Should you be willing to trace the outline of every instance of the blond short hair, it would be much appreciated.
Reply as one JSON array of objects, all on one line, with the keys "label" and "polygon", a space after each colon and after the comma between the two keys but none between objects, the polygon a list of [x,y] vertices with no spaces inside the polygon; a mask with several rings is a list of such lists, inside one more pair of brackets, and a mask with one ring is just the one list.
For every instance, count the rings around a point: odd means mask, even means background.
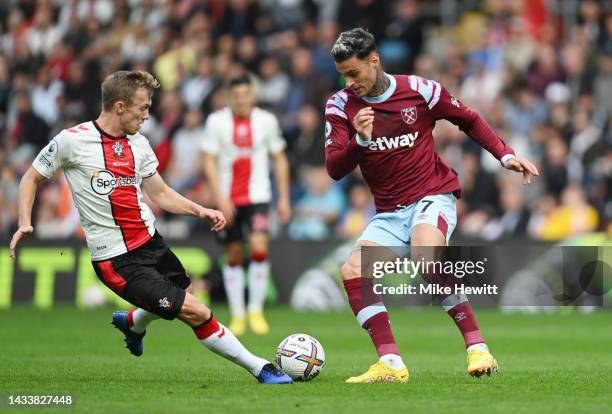
[{"label": "blond short hair", "polygon": [[116,102],[123,101],[130,104],[135,92],[140,88],[145,88],[151,96],[153,91],[159,87],[159,83],[155,77],[146,71],[117,71],[108,76],[103,82],[101,86],[102,102],[103,111],[109,111]]}]

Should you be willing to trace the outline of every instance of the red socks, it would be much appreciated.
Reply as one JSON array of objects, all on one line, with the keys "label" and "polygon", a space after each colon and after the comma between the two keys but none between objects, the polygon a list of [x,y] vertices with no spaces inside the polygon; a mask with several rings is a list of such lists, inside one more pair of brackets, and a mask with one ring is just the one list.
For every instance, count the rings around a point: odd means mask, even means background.
[{"label": "red socks", "polygon": [[366,278],[356,278],[343,281],[345,289],[347,293],[349,303],[360,325],[367,330],[379,356],[390,354],[400,355],[398,348],[395,342],[388,316],[387,310],[382,301],[373,291],[372,279]]},{"label": "red socks", "polygon": [[485,342],[481,335],[477,322],[470,303],[468,301],[466,296],[461,294],[457,295],[452,295],[448,296],[442,300],[442,305],[447,313],[454,321],[463,336],[466,348],[472,345]]}]

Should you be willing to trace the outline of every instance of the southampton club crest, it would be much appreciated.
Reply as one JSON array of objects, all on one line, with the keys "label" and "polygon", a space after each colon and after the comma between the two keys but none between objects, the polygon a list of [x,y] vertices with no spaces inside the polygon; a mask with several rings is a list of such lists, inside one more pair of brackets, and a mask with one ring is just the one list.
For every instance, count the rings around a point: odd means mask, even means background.
[{"label": "southampton club crest", "polygon": [[112,147],[112,148],[114,152],[114,157],[117,158],[123,158],[124,156],[123,150],[124,148],[123,144],[120,142],[115,142]]},{"label": "southampton club crest", "polygon": [[417,108],[414,106],[410,107],[401,109],[401,115],[404,122],[409,125],[413,124],[417,119]]}]

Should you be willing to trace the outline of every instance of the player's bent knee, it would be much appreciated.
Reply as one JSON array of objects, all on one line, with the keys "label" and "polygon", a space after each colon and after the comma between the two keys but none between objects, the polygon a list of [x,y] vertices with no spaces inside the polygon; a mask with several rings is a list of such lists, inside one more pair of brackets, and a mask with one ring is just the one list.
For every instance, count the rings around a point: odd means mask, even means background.
[{"label": "player's bent knee", "polygon": [[227,259],[227,263],[231,266],[241,265],[243,261],[243,252],[240,243],[231,243],[226,246]]}]

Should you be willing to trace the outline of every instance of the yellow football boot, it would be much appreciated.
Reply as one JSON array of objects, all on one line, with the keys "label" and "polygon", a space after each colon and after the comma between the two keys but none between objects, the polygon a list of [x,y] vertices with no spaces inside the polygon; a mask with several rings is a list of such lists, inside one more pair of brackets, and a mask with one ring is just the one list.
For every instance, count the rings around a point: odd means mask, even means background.
[{"label": "yellow football boot", "polygon": [[270,328],[264,317],[263,311],[252,311],[248,313],[248,318],[250,327],[253,332],[258,335],[264,335],[269,334]]},{"label": "yellow football boot", "polygon": [[346,383],[367,383],[386,382],[407,383],[409,379],[409,373],[407,368],[405,367],[401,369],[395,369],[390,367],[384,363],[379,361],[371,366],[365,373],[355,377],[351,377],[346,380]]},{"label": "yellow football boot", "polygon": [[240,336],[244,334],[246,330],[246,318],[244,317],[233,317],[229,326],[229,330],[236,336]]},{"label": "yellow football boot", "polygon": [[493,356],[487,351],[477,349],[473,349],[468,352],[467,357],[468,369],[467,367],[468,374],[475,377],[479,377],[485,373],[490,376],[493,371],[498,372],[498,366],[497,362]]}]

